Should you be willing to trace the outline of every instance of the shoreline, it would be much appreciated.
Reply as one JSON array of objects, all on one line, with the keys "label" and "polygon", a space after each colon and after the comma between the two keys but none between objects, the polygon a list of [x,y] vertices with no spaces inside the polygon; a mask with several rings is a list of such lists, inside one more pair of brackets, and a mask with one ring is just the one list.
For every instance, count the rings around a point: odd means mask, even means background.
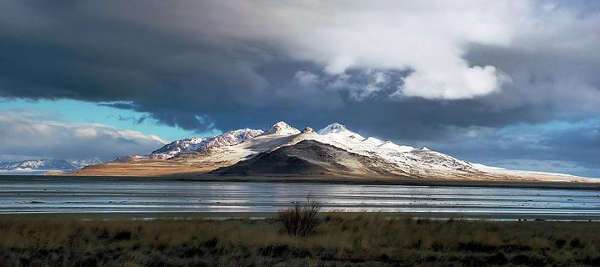
[{"label": "shoreline", "polygon": [[[71,213],[49,212],[33,212],[31,213],[0,213],[0,220],[17,218],[30,219],[65,219],[110,221],[115,220],[147,221],[160,220],[189,221],[194,220],[214,221],[235,220],[276,220],[278,212],[75,212]],[[325,211],[320,212],[322,217],[341,215],[346,216],[364,216],[368,217],[375,216],[391,219],[425,220],[442,221],[466,221],[501,222],[600,222],[600,215],[596,216],[585,215],[568,217],[563,215],[506,214],[471,214],[447,212],[371,212],[365,211],[361,212]]]},{"label": "shoreline", "polygon": [[47,180],[55,178],[62,179],[96,179],[116,181],[121,180],[135,181],[140,180],[165,181],[220,182],[267,183],[299,183],[365,185],[392,185],[415,186],[436,186],[459,187],[485,187],[508,188],[557,189],[590,190],[600,190],[600,183],[558,182],[532,181],[495,181],[473,180],[457,180],[453,179],[443,180],[437,179],[403,178],[376,178],[332,177],[310,176],[303,177],[295,176],[263,176],[259,177],[249,176],[226,176],[204,175],[192,175],[186,174],[162,176],[101,176],[53,175],[0,175],[0,179],[4,179],[8,177],[17,179],[22,178]]}]

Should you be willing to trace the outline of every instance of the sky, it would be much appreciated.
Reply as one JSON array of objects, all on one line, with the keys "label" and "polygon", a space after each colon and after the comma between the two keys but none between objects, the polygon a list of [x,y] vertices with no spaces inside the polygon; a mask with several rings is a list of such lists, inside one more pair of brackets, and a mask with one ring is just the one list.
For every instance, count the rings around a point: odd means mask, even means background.
[{"label": "sky", "polygon": [[433,1],[187,1],[136,0],[132,1],[51,1],[7,0],[0,4],[0,161],[43,157],[73,159],[96,158],[107,160],[122,155],[147,153],[170,141],[191,136],[209,136],[239,128],[267,128],[275,122],[283,120],[299,128],[307,126],[319,128],[333,122],[339,122],[360,133],[414,146],[425,146],[466,160],[510,168],[563,172],[600,178],[600,1]]}]

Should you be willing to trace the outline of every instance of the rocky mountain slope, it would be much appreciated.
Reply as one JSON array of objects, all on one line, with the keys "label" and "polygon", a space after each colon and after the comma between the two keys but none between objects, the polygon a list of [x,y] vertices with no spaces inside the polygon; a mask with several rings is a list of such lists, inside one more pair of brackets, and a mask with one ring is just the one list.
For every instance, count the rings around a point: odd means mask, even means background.
[{"label": "rocky mountain slope", "polygon": [[201,153],[214,148],[235,145],[263,134],[263,130],[242,129],[227,132],[221,135],[209,138],[205,138],[197,137],[175,141],[166,145],[150,154],[149,157],[155,159],[169,159],[181,155],[189,153]]},{"label": "rocky mountain slope", "polygon": [[79,175],[122,175],[145,176],[149,175],[192,174],[233,175],[244,176],[249,175],[324,176],[405,178],[426,179],[500,180],[588,181],[586,179],[569,175],[536,172],[514,171],[470,163],[442,153],[423,148],[416,148],[370,137],[364,137],[338,123],[331,124],[317,132],[308,127],[301,131],[283,122],[278,122],[267,131],[248,129],[235,130],[210,138],[195,138],[180,140],[166,145],[147,156],[138,156],[105,164],[87,167],[78,172]]},{"label": "rocky mountain slope", "polygon": [[322,143],[312,140],[304,140],[295,144],[281,147],[272,151],[263,152],[249,159],[230,166],[221,168],[214,171],[211,173],[225,175],[317,175],[321,176],[338,175],[345,175],[349,176],[358,175],[388,176],[399,175],[402,173],[394,173],[393,170],[386,170],[386,162],[377,159],[359,155],[336,147],[331,145]]}]

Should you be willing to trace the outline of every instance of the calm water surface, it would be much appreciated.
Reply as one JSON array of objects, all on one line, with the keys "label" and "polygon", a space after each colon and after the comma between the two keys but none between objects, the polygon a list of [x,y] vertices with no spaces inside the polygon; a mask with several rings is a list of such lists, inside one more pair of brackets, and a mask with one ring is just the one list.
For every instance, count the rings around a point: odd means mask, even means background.
[{"label": "calm water surface", "polygon": [[0,176],[0,213],[113,213],[117,212],[134,213],[181,212],[274,212],[290,205],[295,201],[303,201],[307,195],[322,203],[324,210],[398,212],[475,215],[525,215],[563,217],[600,217],[600,190],[548,189],[477,187],[437,186],[371,185],[328,184],[316,183],[273,183],[137,180],[128,179],[116,180],[97,178],[66,178],[14,177]]}]

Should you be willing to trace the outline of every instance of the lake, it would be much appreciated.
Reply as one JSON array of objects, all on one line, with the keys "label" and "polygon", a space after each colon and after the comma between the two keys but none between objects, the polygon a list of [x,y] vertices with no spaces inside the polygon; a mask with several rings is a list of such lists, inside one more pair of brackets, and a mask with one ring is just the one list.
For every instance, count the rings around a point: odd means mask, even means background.
[{"label": "lake", "polygon": [[324,210],[389,212],[444,216],[524,217],[532,217],[564,219],[591,218],[600,217],[600,190],[554,189],[483,187],[383,185],[333,184],[321,183],[226,182],[188,181],[97,178],[0,176],[0,213],[6,214],[25,213],[239,213],[264,213],[275,212],[297,201],[302,201],[308,196],[322,203]]}]

